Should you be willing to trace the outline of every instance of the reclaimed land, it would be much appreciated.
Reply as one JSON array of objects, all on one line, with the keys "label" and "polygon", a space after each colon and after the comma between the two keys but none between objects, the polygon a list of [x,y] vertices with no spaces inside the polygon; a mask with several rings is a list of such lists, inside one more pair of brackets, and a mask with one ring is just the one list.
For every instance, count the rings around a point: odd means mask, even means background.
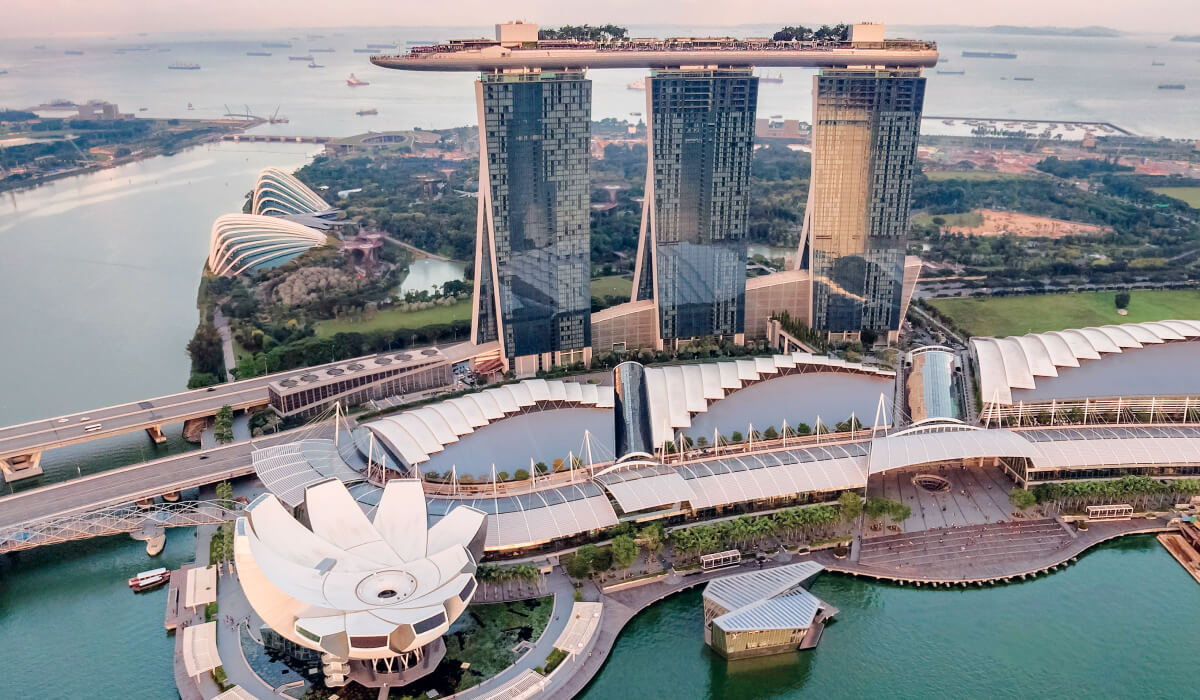
[{"label": "reclaimed land", "polygon": [[615,276],[606,276],[592,279],[590,283],[590,294],[595,297],[616,296],[631,297],[632,281],[629,277]]},{"label": "reclaimed land", "polygon": [[1200,209],[1200,187],[1162,187],[1160,188],[1150,188],[1155,192],[1184,202],[1194,209]]},{"label": "reclaimed land", "polygon": [[924,176],[931,181],[954,180],[985,181],[998,181],[1031,179],[1039,176],[1033,173],[1014,173],[990,171],[925,171]]},{"label": "reclaimed land", "polygon": [[1156,321],[1171,319],[1200,319],[1200,290],[1132,290],[1127,316],[1118,315],[1112,291],[999,297],[946,298],[928,300],[938,311],[952,319],[956,325],[973,335],[986,336],[1006,336],[1109,324]]},{"label": "reclaimed land", "polygon": [[340,319],[318,321],[315,325],[316,337],[330,337],[338,333],[364,333],[383,330],[418,329],[437,324],[448,324],[458,321],[471,320],[471,302],[461,301],[454,304],[413,311],[405,311],[394,309],[380,311],[371,318],[362,320]]}]

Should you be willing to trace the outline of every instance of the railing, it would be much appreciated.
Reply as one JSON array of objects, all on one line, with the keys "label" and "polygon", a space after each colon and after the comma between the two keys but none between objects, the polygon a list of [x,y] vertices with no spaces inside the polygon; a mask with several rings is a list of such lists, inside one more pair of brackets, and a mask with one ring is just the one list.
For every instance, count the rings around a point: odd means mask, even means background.
[{"label": "railing", "polygon": [[0,530],[0,553],[14,552],[52,544],[103,536],[152,530],[171,527],[182,527],[222,523],[236,518],[242,511],[241,503],[229,508],[216,501],[161,503],[146,507],[131,505],[87,513],[63,516],[25,523]]},{"label": "railing", "polygon": [[1080,400],[1056,400],[1026,403],[1022,401],[1013,405],[987,404],[979,417],[979,423],[1004,427],[1040,427],[1070,425],[1118,425],[1146,423],[1200,423],[1200,396],[1157,396],[1153,397],[1123,397],[1087,398]]}]

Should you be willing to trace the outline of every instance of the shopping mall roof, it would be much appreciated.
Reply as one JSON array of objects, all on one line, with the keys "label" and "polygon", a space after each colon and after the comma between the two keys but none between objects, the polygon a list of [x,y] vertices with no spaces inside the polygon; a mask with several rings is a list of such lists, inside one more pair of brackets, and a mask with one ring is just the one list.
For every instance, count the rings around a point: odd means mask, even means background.
[{"label": "shopping mall roof", "polygon": [[345,483],[353,483],[366,477],[350,467],[347,460],[354,455],[355,449],[348,439],[341,448],[331,439],[307,439],[255,450],[250,456],[257,475],[268,489],[287,505],[294,507],[303,502],[306,487],[333,477]]},{"label": "shopping mall roof", "polygon": [[[1001,338],[982,337],[972,338],[970,344],[978,364],[981,397],[985,404],[996,402],[1002,405],[1013,405],[1015,390],[1035,390],[1038,377],[1059,377],[1058,368],[1079,368],[1082,361],[1099,360],[1106,356],[1119,354],[1174,341],[1191,341],[1200,338],[1200,321],[1172,320],[1157,322],[1134,323],[1058,331]],[[1113,396],[1104,386],[1096,386],[1094,396]]]},{"label": "shopping mall roof", "polygon": [[772,598],[786,593],[806,583],[825,569],[821,564],[811,561],[806,561],[767,569],[759,569],[714,579],[707,584],[703,593],[703,597],[728,611],[735,611],[765,599]]},{"label": "shopping mall roof", "polygon": [[1015,432],[999,429],[977,429],[966,426],[949,425],[944,428],[930,429],[919,428],[911,432],[904,432],[872,440],[870,452],[869,469],[870,474],[924,464],[973,458],[996,457],[1026,457],[1035,460],[1042,457],[1041,451],[1032,443]]}]

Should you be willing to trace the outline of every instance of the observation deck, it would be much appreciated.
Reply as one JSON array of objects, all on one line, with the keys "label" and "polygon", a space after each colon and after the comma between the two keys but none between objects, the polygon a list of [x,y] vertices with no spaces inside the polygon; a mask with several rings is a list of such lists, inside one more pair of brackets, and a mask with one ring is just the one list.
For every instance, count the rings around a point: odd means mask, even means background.
[{"label": "observation deck", "polygon": [[405,55],[371,56],[371,63],[385,68],[416,71],[493,71],[539,69],[606,69],[639,68],[661,69],[697,66],[737,67],[880,68],[921,68],[934,66],[939,61],[936,43],[913,40],[890,40],[867,42],[801,42],[764,39],[700,38],[669,38],[665,39],[633,39],[614,42],[585,42],[570,40],[527,41],[512,46],[495,39],[454,40],[444,44],[414,47]]}]

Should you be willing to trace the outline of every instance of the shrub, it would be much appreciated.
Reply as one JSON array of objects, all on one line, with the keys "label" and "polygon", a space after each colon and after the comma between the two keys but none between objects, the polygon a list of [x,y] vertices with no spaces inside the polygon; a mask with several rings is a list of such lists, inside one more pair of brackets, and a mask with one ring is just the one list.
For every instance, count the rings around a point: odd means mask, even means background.
[{"label": "shrub", "polygon": [[546,674],[552,673],[567,657],[567,652],[557,648],[554,648],[546,659],[545,670]]}]

